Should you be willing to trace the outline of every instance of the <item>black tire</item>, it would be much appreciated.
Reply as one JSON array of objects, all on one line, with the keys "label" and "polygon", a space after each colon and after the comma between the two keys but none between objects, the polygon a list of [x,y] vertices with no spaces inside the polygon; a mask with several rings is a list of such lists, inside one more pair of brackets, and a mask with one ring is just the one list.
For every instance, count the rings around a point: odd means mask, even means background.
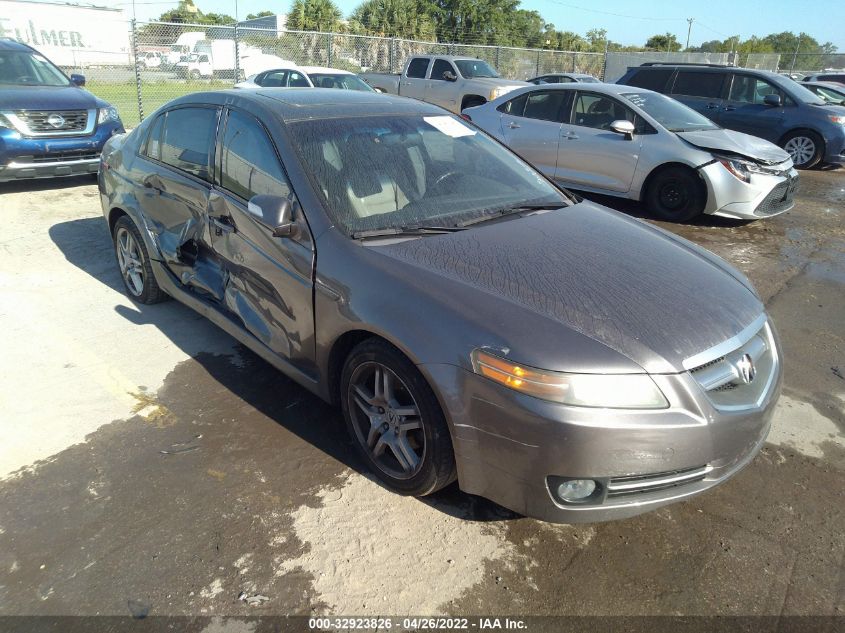
[{"label": "black tire", "polygon": [[809,130],[797,130],[787,134],[781,141],[781,146],[792,157],[794,165],[797,169],[809,169],[815,167],[821,160],[824,154],[825,148],[824,140],[817,134]]},{"label": "black tire", "polygon": [[[134,222],[127,216],[121,216],[114,225],[113,239],[114,249],[119,271],[128,296],[139,303],[148,304],[160,303],[170,297],[159,287],[153,273],[148,252],[141,235]],[[130,259],[125,255],[130,254]],[[132,261],[137,262],[133,266]]]},{"label": "black tire", "polygon": [[[403,495],[422,496],[436,492],[456,479],[455,457],[447,422],[432,389],[417,368],[397,349],[383,340],[374,338],[363,341],[352,350],[343,367],[340,384],[341,408],[352,440],[365,462],[386,488]],[[379,391],[369,386],[370,377],[375,382],[381,376],[390,378],[393,387],[381,391],[389,396],[379,398]],[[417,464],[404,456],[409,448],[418,459]],[[403,442],[407,445],[405,451],[396,447]],[[399,430],[415,424],[419,426],[410,430]],[[418,416],[408,414],[415,408]],[[382,373],[374,373],[380,368]]]},{"label": "black tire", "polygon": [[660,219],[677,222],[687,222],[701,214],[706,204],[706,189],[699,176],[689,169],[681,167],[669,167],[661,171],[650,180],[644,199],[648,210]]}]

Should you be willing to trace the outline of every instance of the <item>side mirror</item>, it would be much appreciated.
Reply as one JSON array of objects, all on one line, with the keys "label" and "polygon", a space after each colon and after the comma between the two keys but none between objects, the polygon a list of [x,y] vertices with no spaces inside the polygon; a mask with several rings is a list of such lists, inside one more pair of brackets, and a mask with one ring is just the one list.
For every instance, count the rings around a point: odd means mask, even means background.
[{"label": "side mirror", "polygon": [[453,72],[449,71],[444,71],[442,75],[443,79],[448,81],[453,82],[457,80],[457,77]]},{"label": "side mirror", "polygon": [[248,212],[273,231],[273,237],[292,237],[296,235],[297,227],[294,222],[291,203],[287,198],[273,195],[257,195],[249,200],[247,208]]},{"label": "side mirror", "polygon": [[70,74],[70,80],[72,84],[78,87],[84,87],[86,84],[86,80],[84,75],[78,74]]},{"label": "side mirror", "polygon": [[764,104],[768,106],[776,107],[780,107],[782,105],[782,101],[780,96],[776,94],[769,94],[764,96]]},{"label": "side mirror", "polygon": [[635,132],[635,126],[631,121],[625,120],[616,120],[611,123],[610,126],[611,131],[625,136],[626,140],[632,140]]}]

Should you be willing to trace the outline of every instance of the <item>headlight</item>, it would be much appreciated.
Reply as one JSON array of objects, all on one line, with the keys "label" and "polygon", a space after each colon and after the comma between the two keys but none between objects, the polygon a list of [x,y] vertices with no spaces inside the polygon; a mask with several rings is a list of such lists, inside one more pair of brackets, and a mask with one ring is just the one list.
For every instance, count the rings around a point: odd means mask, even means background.
[{"label": "headlight", "polygon": [[98,114],[98,124],[102,124],[111,121],[119,121],[120,119],[118,112],[116,108],[112,106],[109,106],[104,108],[100,108]]},{"label": "headlight", "polygon": [[520,86],[498,86],[500,87],[493,88],[490,93],[489,100],[493,100],[518,88]]},{"label": "headlight", "polygon": [[472,365],[476,373],[524,394],[538,398],[573,406],[606,408],[643,409],[663,409],[670,405],[650,376],[643,374],[578,374],[548,371],[516,364],[506,359],[475,349],[472,354]]},{"label": "headlight", "polygon": [[6,117],[2,114],[0,114],[0,128],[4,128],[13,129],[13,127]]},{"label": "headlight", "polygon": [[842,125],[845,125],[845,116],[837,115],[828,115],[830,120],[835,123]]},{"label": "headlight", "polygon": [[714,154],[714,158],[724,166],[730,173],[743,182],[749,183],[751,178],[751,173],[763,173],[763,170],[754,162],[734,157],[722,156]]}]

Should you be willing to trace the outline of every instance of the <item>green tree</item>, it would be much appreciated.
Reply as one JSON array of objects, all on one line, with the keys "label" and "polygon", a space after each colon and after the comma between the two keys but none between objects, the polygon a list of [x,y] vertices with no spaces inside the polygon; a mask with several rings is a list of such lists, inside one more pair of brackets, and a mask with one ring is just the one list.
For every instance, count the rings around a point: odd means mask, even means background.
[{"label": "green tree", "polygon": [[287,28],[294,30],[330,32],[339,31],[341,26],[341,12],[332,0],[294,0],[287,18]]},{"label": "green tree", "polygon": [[257,18],[273,16],[276,14],[272,11],[261,11],[255,14],[251,13],[246,16],[247,20],[257,19]]},{"label": "green tree", "polygon": [[397,37],[409,39],[432,40],[436,34],[436,27],[432,14],[432,7],[429,2],[422,0],[367,0],[355,8],[350,16],[349,27],[352,32],[389,37]]},{"label": "green tree", "polygon": [[666,32],[668,33],[654,35],[647,40],[645,44],[645,48],[651,50],[670,52],[676,52],[681,50],[682,46],[674,34]]}]

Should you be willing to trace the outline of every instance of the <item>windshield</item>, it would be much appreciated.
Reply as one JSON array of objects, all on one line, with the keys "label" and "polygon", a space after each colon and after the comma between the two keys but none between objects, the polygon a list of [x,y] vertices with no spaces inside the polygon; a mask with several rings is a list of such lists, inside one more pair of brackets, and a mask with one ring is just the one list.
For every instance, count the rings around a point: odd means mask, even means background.
[{"label": "windshield", "polygon": [[457,60],[455,63],[463,77],[468,79],[477,78],[495,78],[499,77],[498,73],[486,62],[479,60]]},{"label": "windshield", "polygon": [[325,200],[333,222],[348,234],[386,229],[419,226],[454,226],[459,222],[516,206],[540,204],[561,207],[570,204],[564,195],[525,163],[492,140],[453,116],[444,114],[428,116],[419,115],[326,119],[292,123],[289,128],[301,153],[306,170],[312,173]]},{"label": "windshield", "polygon": [[0,51],[0,84],[47,86],[65,86],[70,84],[69,80],[61,71],[45,58],[40,55],[24,51]]},{"label": "windshield", "polygon": [[657,93],[647,92],[621,94],[622,96],[654,119],[671,132],[677,132],[720,129],[718,125],[699,113],[671,98]]},{"label": "windshield", "polygon": [[375,92],[375,90],[367,84],[356,75],[317,73],[308,73],[315,87],[331,88],[362,91],[367,92]]}]

